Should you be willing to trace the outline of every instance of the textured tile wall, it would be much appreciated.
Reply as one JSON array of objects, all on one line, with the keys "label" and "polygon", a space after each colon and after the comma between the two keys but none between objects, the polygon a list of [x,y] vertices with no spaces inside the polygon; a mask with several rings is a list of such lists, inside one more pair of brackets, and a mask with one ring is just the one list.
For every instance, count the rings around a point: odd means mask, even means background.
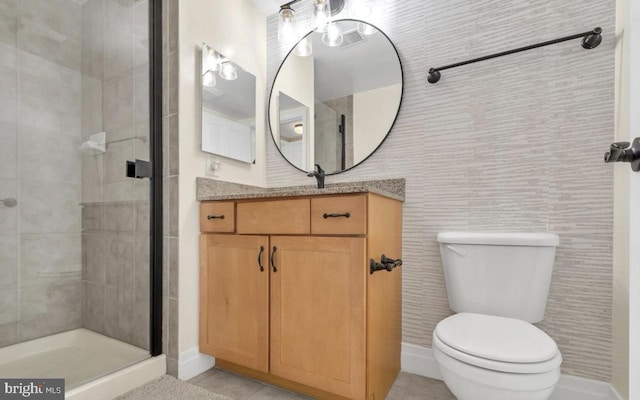
[{"label": "textured tile wall", "polygon": [[80,327],[81,270],[80,247],[80,157],[76,150],[80,137],[80,84],[79,45],[80,7],[70,0],[60,0],[55,2],[2,0],[0,4],[0,139],[0,197],[15,197],[19,204],[14,208],[0,208],[0,346],[7,345]]},{"label": "textured tile wall", "polygon": [[149,349],[149,213],[148,202],[138,202],[102,203],[84,204],[82,215],[82,253],[83,271],[82,326],[141,348]]},{"label": "textured tile wall", "polygon": [[83,267],[82,326],[142,348],[149,349],[149,270],[149,181],[125,178],[125,161],[136,159],[149,160],[148,84],[148,0],[90,0],[82,5],[81,57],[82,77],[82,136],[85,141],[93,133],[105,131],[108,143],[106,153],[97,155],[83,155],[82,182],[82,253]]},{"label": "textured tile wall", "polygon": [[[392,133],[377,153],[352,171],[326,180],[330,182],[395,177],[407,178],[404,224],[403,339],[407,342],[430,347],[432,331],[437,322],[450,314],[436,239],[437,232],[447,230],[500,231],[552,231],[561,236],[545,321],[539,325],[557,341],[564,357],[563,373],[609,381],[611,373],[612,224],[612,169],[602,163],[602,153],[614,139],[614,24],[615,4],[614,0],[571,2],[516,0],[390,1],[375,1],[377,13],[369,20],[386,32],[399,50],[405,77],[403,105]],[[604,28],[604,41],[598,49],[585,51],[574,41],[444,72],[437,86],[426,82],[428,68],[592,29],[595,25]],[[268,186],[312,183],[282,159],[271,140],[267,145]],[[286,51],[277,41],[277,19],[272,15],[268,21],[268,75],[270,84]],[[306,3],[296,8],[300,16],[309,12]]]},{"label": "textured tile wall", "polygon": [[178,248],[179,241],[178,234],[179,149],[178,144],[178,83],[179,79],[178,66],[178,16],[179,9],[178,0],[163,0],[163,138],[164,220],[164,242],[163,269],[164,273],[163,284],[163,352],[167,357],[167,369],[169,374],[177,377],[179,352],[178,345]]}]

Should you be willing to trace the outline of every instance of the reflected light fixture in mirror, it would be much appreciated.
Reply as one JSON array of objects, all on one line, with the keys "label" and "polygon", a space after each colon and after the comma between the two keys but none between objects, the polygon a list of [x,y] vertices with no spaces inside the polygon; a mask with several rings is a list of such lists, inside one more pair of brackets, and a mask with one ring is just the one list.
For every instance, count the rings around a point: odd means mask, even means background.
[{"label": "reflected light fixture in mirror", "polygon": [[303,124],[299,123],[294,125],[294,130],[296,134],[301,135],[303,134]]},{"label": "reflected light fixture in mirror", "polygon": [[207,87],[215,87],[217,83],[216,81],[215,72],[218,71],[219,63],[221,58],[219,54],[213,49],[203,43],[203,69],[202,84]]},{"label": "reflected light fixture in mirror", "polygon": [[218,66],[221,60],[220,54],[210,47],[203,43],[203,59],[204,71],[210,71],[214,72],[218,71]]},{"label": "reflected light fixture in mirror", "polygon": [[377,31],[373,26],[365,23],[358,23],[356,28],[358,33],[365,36],[369,36],[375,34]]},{"label": "reflected light fixture in mirror", "polygon": [[219,74],[221,78],[228,80],[233,80],[237,79],[237,73],[236,66],[229,60],[223,60],[219,65]]},{"label": "reflected light fixture in mirror", "polygon": [[306,57],[312,54],[313,48],[311,39],[308,37],[306,37],[300,41],[296,46],[294,50],[294,54],[301,57]]},{"label": "reflected light fixture in mirror", "polygon": [[215,87],[217,83],[216,81],[215,74],[212,70],[207,70],[203,75],[202,80],[202,84],[207,87]]},{"label": "reflected light fixture in mirror", "polygon": [[342,44],[344,39],[341,28],[335,23],[329,23],[322,37],[322,42],[326,45],[330,47],[336,47]]}]

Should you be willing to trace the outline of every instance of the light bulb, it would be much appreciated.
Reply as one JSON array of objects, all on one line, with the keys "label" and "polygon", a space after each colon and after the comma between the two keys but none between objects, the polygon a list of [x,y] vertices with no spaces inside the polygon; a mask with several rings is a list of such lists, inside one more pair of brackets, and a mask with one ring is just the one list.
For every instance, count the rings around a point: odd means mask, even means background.
[{"label": "light bulb", "polygon": [[228,80],[233,80],[237,79],[237,71],[236,67],[231,61],[227,60],[223,60],[219,65],[219,74],[221,78]]},{"label": "light bulb", "polygon": [[303,38],[296,46],[294,50],[294,54],[301,57],[306,57],[312,54],[312,42],[309,36]]},{"label": "light bulb", "polygon": [[343,37],[342,32],[339,26],[334,23],[330,23],[327,27],[325,32],[322,37],[322,42],[326,45],[330,47],[335,47],[340,46],[343,42]]},{"label": "light bulb", "polygon": [[361,34],[361,35],[365,35],[367,36],[375,34],[378,31],[372,25],[366,24],[368,23],[359,22],[357,25],[357,32]]},{"label": "light bulb", "polygon": [[301,135],[303,134],[303,124],[299,123],[294,125],[294,130],[296,134]]},{"label": "light bulb", "polygon": [[369,16],[372,12],[372,8],[371,4],[369,0],[353,0],[351,7],[351,12],[353,17],[361,19]]},{"label": "light bulb", "polygon": [[294,18],[296,12],[292,9],[287,7],[285,8],[281,8],[280,12],[280,16],[278,30],[278,40],[283,43],[290,43],[296,40],[296,30]]},{"label": "light bulb", "polygon": [[315,0],[313,15],[313,24],[317,32],[324,33],[327,25],[331,19],[331,7],[330,0]]},{"label": "light bulb", "polygon": [[210,70],[203,74],[202,81],[202,85],[208,87],[215,87],[217,82],[215,76],[214,71]]}]

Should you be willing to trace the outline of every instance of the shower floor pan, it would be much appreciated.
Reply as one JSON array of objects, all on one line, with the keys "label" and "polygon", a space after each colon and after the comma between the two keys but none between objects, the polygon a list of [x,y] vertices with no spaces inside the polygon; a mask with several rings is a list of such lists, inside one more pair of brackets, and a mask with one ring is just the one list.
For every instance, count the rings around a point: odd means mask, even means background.
[{"label": "shower floor pan", "polygon": [[151,357],[148,351],[85,329],[77,329],[70,331],[53,335],[13,345],[0,349],[0,378],[64,378],[68,399],[70,390],[102,377],[107,377],[113,372],[125,369]]}]

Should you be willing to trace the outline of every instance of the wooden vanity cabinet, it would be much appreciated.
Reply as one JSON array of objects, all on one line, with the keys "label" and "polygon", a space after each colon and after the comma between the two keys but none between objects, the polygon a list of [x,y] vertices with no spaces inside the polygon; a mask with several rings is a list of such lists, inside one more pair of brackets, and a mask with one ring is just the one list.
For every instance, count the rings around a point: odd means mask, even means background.
[{"label": "wooden vanity cabinet", "polygon": [[265,265],[269,237],[259,236],[205,234],[200,236],[200,256],[202,267],[200,273],[200,336],[199,341],[200,351],[242,365],[267,373],[269,364],[269,271],[266,267],[260,268],[257,258],[261,257],[260,264]]},{"label": "wooden vanity cabinet", "polygon": [[[320,399],[348,399],[359,400],[384,399],[400,370],[401,314],[401,266],[391,272],[381,271],[370,274],[369,259],[379,261],[382,254],[394,258],[401,258],[402,202],[378,195],[364,193],[352,195],[305,197],[291,199],[235,200],[235,233],[202,233],[200,240],[200,351],[216,357],[216,365]],[[279,223],[283,216],[277,215],[283,206],[295,216]],[[214,202],[203,202],[202,210],[209,209]]]}]

